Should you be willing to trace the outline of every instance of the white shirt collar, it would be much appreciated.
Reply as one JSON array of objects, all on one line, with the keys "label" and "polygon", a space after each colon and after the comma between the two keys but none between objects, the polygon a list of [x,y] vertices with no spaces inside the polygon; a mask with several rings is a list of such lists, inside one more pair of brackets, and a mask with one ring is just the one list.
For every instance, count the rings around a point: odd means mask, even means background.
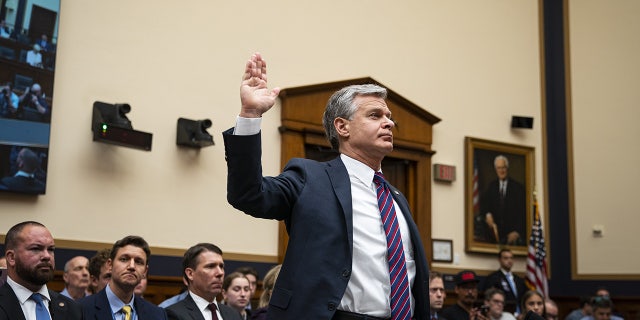
[{"label": "white shirt collar", "polygon": [[211,302],[201,297],[189,290],[189,294],[192,298],[200,311],[203,311],[208,308],[209,304],[213,303],[218,307],[217,301],[215,299]]},{"label": "white shirt collar", "polygon": [[[31,296],[34,292],[19,284],[13,280],[9,277],[7,277],[7,282],[13,290],[17,297],[22,306]],[[51,301],[48,290],[46,285],[43,285],[37,292],[43,296],[49,301]]]},{"label": "white shirt collar", "polygon": [[348,156],[343,154],[340,154],[341,159],[343,162],[348,172],[355,177],[366,186],[373,186],[373,179],[375,172],[368,166],[363,163]]}]

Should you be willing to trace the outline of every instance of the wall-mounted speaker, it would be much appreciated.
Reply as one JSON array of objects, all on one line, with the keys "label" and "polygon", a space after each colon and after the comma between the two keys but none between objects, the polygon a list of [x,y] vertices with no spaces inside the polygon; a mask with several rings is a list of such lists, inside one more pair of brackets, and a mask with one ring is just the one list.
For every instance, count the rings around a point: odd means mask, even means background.
[{"label": "wall-mounted speaker", "polygon": [[518,116],[512,116],[511,124],[511,128],[533,129],[533,119],[532,117]]}]

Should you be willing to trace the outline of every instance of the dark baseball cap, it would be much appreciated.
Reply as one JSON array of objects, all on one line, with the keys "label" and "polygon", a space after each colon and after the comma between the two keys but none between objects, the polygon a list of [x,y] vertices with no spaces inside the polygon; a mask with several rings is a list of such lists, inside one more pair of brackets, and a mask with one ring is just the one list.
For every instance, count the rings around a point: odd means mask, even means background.
[{"label": "dark baseball cap", "polygon": [[478,283],[479,281],[474,271],[469,270],[465,270],[460,272],[454,278],[456,285],[460,285],[468,283]]}]

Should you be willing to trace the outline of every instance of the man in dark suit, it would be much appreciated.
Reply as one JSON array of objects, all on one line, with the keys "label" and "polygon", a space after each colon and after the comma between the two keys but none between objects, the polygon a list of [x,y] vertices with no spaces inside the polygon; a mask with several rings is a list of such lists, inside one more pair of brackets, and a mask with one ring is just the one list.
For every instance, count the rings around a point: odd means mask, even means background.
[{"label": "man in dark suit", "polygon": [[442,274],[438,272],[432,271],[430,273],[430,281],[429,288],[430,302],[431,320],[446,320],[440,313],[443,308],[446,297],[446,293]]},{"label": "man in dark suit", "polygon": [[[278,177],[263,177],[261,167],[260,117],[274,105],[280,90],[267,88],[266,63],[257,52],[247,63],[241,86],[241,110],[235,127],[223,133],[228,167],[228,201],[236,208],[255,217],[284,220],[289,236],[286,255],[269,304],[268,318],[281,320],[294,319],[362,319],[369,317],[429,320],[429,273],[423,247],[406,199],[399,191],[379,177],[382,159],[393,150],[393,133],[394,123],[386,103],[386,89],[376,85],[360,85],[343,88],[330,98],[323,119],[326,133],[331,144],[341,155],[335,159],[324,163],[303,159],[292,159]],[[401,236],[389,236],[390,240],[401,239],[401,243],[393,248],[401,248],[404,255],[391,263],[391,267],[399,267],[402,271],[390,271],[389,257],[393,257],[397,251],[388,250],[386,223],[389,212],[392,220],[397,220]],[[410,284],[399,289],[406,298],[399,300],[390,293],[398,291],[395,280],[391,285],[391,278]],[[385,223],[382,223],[379,198],[388,200],[383,206]],[[398,305],[407,307],[399,312]]]},{"label": "man in dark suit", "polygon": [[13,226],[7,233],[5,239],[5,253],[7,260],[8,274],[7,281],[0,289],[0,320],[9,320],[42,319],[36,314],[41,314],[53,320],[72,319],[82,319],[82,311],[79,305],[68,298],[48,289],[46,283],[53,279],[55,266],[54,253],[55,244],[52,236],[46,227],[38,222],[26,221]]},{"label": "man in dark suit", "polygon": [[498,288],[505,292],[505,311],[513,313],[516,315],[520,314],[519,305],[520,307],[520,299],[528,289],[523,279],[517,275],[512,273],[511,270],[514,262],[513,259],[513,254],[511,250],[506,248],[501,250],[500,251],[498,256],[500,265],[500,269],[488,275],[485,279],[481,287],[482,292],[484,292],[490,288]]},{"label": "man in dark suit", "polygon": [[207,319],[222,320],[242,320],[240,313],[226,305],[216,303],[216,296],[220,294],[222,290],[222,285],[224,278],[224,262],[222,256],[222,252],[220,248],[210,243],[200,243],[193,246],[186,251],[183,258],[183,277],[187,280],[188,286],[188,294],[184,299],[166,308],[169,319],[180,320],[203,320]]},{"label": "man in dark suit", "polygon": [[484,214],[485,228],[485,239],[487,242],[511,245],[525,245],[526,235],[526,192],[523,185],[508,176],[509,163],[507,158],[503,155],[498,155],[494,160],[494,166],[496,173],[497,179],[491,182],[480,198],[480,209],[482,214]]},{"label": "man in dark suit", "polygon": [[19,152],[16,161],[16,166],[18,170],[13,176],[5,177],[0,180],[0,185],[6,186],[7,190],[31,193],[44,193],[45,189],[45,184],[36,177],[36,171],[40,169],[40,160],[35,152],[28,148],[22,148]]},{"label": "man in dark suit", "polygon": [[128,313],[132,320],[157,320],[168,319],[164,310],[135,295],[134,290],[148,271],[148,259],[150,255],[149,245],[144,239],[138,236],[127,236],[113,244],[107,266],[111,273],[111,278],[107,286],[101,291],[80,300],[85,320],[102,320],[125,319]]}]

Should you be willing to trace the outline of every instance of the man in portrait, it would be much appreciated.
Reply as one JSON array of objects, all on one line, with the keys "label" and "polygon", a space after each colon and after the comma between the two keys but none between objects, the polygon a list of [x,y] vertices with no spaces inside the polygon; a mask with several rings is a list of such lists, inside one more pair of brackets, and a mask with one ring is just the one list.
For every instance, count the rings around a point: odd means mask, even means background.
[{"label": "man in portrait", "polygon": [[497,178],[491,182],[481,195],[480,200],[480,213],[484,218],[485,242],[496,243],[510,245],[525,245],[526,235],[526,192],[523,185],[509,176],[509,161],[507,157],[503,155],[497,155],[494,160],[494,167]]}]

